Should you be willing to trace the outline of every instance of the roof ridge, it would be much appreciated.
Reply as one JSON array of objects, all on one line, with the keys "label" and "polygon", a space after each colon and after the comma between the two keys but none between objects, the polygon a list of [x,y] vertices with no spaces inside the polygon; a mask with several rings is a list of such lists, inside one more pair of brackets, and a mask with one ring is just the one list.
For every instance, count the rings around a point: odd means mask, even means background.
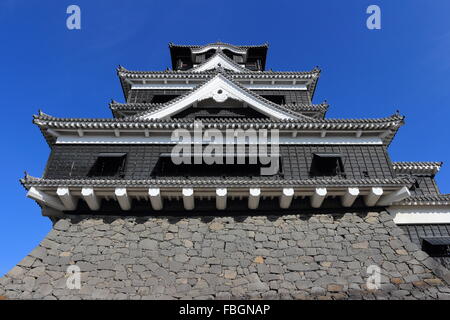
[{"label": "roof ridge", "polygon": [[[33,115],[33,118],[37,120],[71,121],[76,122],[76,121],[95,122],[124,122],[129,123],[137,120],[139,122],[150,122],[148,123],[156,122],[165,123],[180,122],[184,121],[191,122],[195,119],[185,118],[171,119],[135,119],[132,117],[127,117],[119,119],[113,118],[62,118],[53,116],[43,113],[39,115]],[[348,124],[352,122],[360,124],[379,123],[391,123],[392,118],[386,117],[388,118],[378,118],[356,119],[330,119],[312,119],[311,125],[332,124]],[[226,122],[235,121],[253,123],[257,122],[266,123],[291,123],[295,124],[306,123],[301,119],[276,119],[254,118],[226,118],[228,119],[216,118]],[[214,118],[210,118],[208,119],[203,119],[203,122],[209,122],[206,120],[214,120]]]},{"label": "roof ridge", "polygon": [[[121,66],[117,70],[118,73],[123,72],[127,73],[144,74],[162,74],[166,75],[171,74],[179,75],[186,74],[197,74],[199,75],[211,73],[214,71],[206,70],[208,71],[192,72],[193,68],[186,70],[162,70],[164,71],[158,70],[129,70]],[[314,69],[307,71],[295,71],[291,70],[287,71],[274,71],[270,70],[260,71],[253,71],[249,69],[245,68],[245,72],[243,73],[231,71],[230,73],[233,73],[237,75],[245,74],[250,75],[294,75],[319,74],[322,72],[319,70],[314,68]],[[226,57],[231,61],[233,60]]]},{"label": "roof ridge", "polygon": [[387,117],[377,118],[332,118],[322,119],[321,121],[330,123],[331,122],[351,122],[355,121],[366,122],[377,122],[390,121],[394,121],[403,122],[403,121],[405,117],[397,114],[394,114]]},{"label": "roof ridge", "polygon": [[204,48],[208,46],[215,45],[225,45],[230,46],[236,48],[248,48],[269,47],[269,43],[267,42],[263,44],[257,45],[236,45],[224,42],[219,41],[211,43],[208,43],[204,45],[180,45],[169,42],[169,48],[171,47],[175,47],[194,48]]},{"label": "roof ridge", "polygon": [[139,105],[151,107],[152,106],[157,106],[165,104],[164,102],[159,103],[147,102],[125,102],[123,103],[114,101],[114,102],[109,103],[110,106],[141,106]]},{"label": "roof ridge", "polygon": [[443,164],[443,162],[432,162],[416,161],[418,162],[410,161],[404,161],[402,162],[392,162],[392,165],[393,169],[399,173],[406,173],[410,172],[423,173],[427,173],[436,174],[441,168]]},{"label": "roof ridge", "polygon": [[280,104],[284,106],[295,110],[296,109],[327,109],[329,108],[329,104],[327,103],[322,103],[318,104],[308,103],[295,104],[291,103],[287,103],[283,104]]},{"label": "roof ridge", "polygon": [[395,165],[406,165],[410,164],[423,165],[436,165],[440,166],[444,163],[441,161],[393,161],[395,162],[391,162]]},{"label": "roof ridge", "polygon": [[438,205],[436,206],[443,205],[450,205],[450,194],[431,194],[427,195],[415,195],[408,197],[397,203],[395,204],[398,205],[405,205],[409,206],[414,205]]}]

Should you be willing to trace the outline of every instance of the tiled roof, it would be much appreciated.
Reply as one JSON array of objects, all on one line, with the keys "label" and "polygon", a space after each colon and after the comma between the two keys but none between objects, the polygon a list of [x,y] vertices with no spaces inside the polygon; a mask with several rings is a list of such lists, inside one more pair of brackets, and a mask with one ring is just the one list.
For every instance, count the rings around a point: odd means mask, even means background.
[{"label": "tiled roof", "polygon": [[184,98],[188,96],[205,86],[212,81],[218,77],[222,76],[236,86],[250,95],[259,100],[269,105],[275,109],[282,112],[286,113],[295,117],[309,121],[316,121],[316,119],[299,114],[293,111],[289,108],[286,108],[282,105],[277,104],[264,98],[263,96],[259,95],[252,91],[246,88],[237,82],[232,79],[228,74],[223,71],[223,69],[218,69],[215,77],[212,77],[197,86],[193,89],[188,91],[184,94],[162,105],[155,107],[154,110],[148,111],[144,111],[143,113],[131,116],[126,118],[137,119],[148,116],[152,113],[167,107],[174,104]]},{"label": "tiled roof", "polygon": [[266,43],[259,45],[235,45],[218,41],[218,42],[202,45],[178,45],[173,43],[169,43],[169,47],[191,48],[201,48],[206,47],[212,45],[224,45],[232,47],[239,49],[258,48],[268,48],[270,44]]},{"label": "tiled roof", "polygon": [[284,104],[285,107],[291,109],[295,111],[301,112],[306,111],[320,111],[325,112],[328,110],[329,106],[329,104],[324,102],[325,103],[317,104]]},{"label": "tiled roof", "polygon": [[[110,109],[119,110],[145,110],[150,109],[155,107],[159,107],[167,103],[124,103],[113,101],[109,104]],[[329,106],[326,102],[321,104],[280,104],[280,106],[296,111],[300,112],[307,111],[324,111],[328,110]]]},{"label": "tiled roof", "polygon": [[[403,125],[403,117],[396,115],[384,118],[372,119],[317,119],[304,116],[304,119],[285,120],[277,120],[266,118],[212,118],[202,119],[202,124],[204,129],[253,129],[257,130],[261,129],[296,130],[316,131],[321,130],[377,130],[389,131],[387,135],[383,138],[383,142],[387,145],[389,145],[400,127]],[[38,125],[47,142],[50,145],[54,143],[55,137],[46,129],[71,129],[75,130],[80,129],[117,130],[124,130],[128,129],[135,130],[155,129],[162,130],[187,129],[193,129],[195,125],[195,119],[191,118],[163,119],[147,119],[111,118],[57,118],[41,112],[33,117],[33,123]]]},{"label": "tiled roof", "polygon": [[125,116],[119,113],[122,112],[134,112],[139,113],[147,110],[151,110],[155,108],[160,108],[158,107],[164,103],[122,103],[114,101],[112,101],[109,105],[109,107],[112,113],[115,118],[124,118]]},{"label": "tiled roof", "polygon": [[393,169],[398,173],[415,173],[432,174],[436,174],[440,169],[443,163],[441,162],[393,162]]},{"label": "tiled roof", "polygon": [[[265,128],[319,130],[328,129],[353,130],[357,129],[376,130],[388,129],[397,130],[403,123],[403,117],[396,115],[383,118],[359,119],[311,119],[304,119],[282,120],[259,118],[244,119],[240,118],[218,118],[202,119],[204,126],[217,128],[252,127],[256,129],[261,129]],[[34,123],[41,127],[66,128],[111,128],[116,129],[137,128],[166,128],[170,129],[181,128],[193,128],[194,124],[194,119],[137,119],[125,118],[121,119],[107,118],[57,118],[41,112],[39,115],[34,115]]]},{"label": "tiled roof", "polygon": [[[191,70],[183,71],[178,70],[176,71],[171,70],[159,71],[146,71],[128,70],[120,65],[117,70],[117,72],[120,77],[131,78],[178,78],[184,79],[189,78],[207,78],[217,73],[215,70],[209,70],[200,72],[196,72]],[[309,79],[317,78],[320,74],[320,69],[314,69],[310,71],[252,71],[245,68],[245,72],[226,71],[233,78],[239,78],[250,79],[254,78],[263,79],[294,79],[298,78]]]},{"label": "tiled roof", "polygon": [[219,72],[225,74],[232,79],[303,79],[312,80],[310,85],[308,87],[311,97],[313,97],[320,75],[320,70],[316,68],[310,71],[252,71],[245,69],[245,71],[239,72],[218,69],[196,72],[191,70],[185,71],[174,71],[170,70],[162,71],[130,71],[121,66],[117,70],[117,71],[125,97],[127,97],[127,93],[131,88],[129,83],[124,79],[140,79],[144,78],[161,79],[202,79],[207,80],[215,76]]},{"label": "tiled roof", "polygon": [[450,194],[441,194],[437,195],[431,195],[415,196],[409,197],[398,203],[398,205],[406,205],[410,206],[425,205],[430,206],[428,205],[433,205],[437,206],[442,205],[450,205]]},{"label": "tiled roof", "polygon": [[165,105],[165,103],[122,103],[114,101],[113,101],[109,104],[109,108],[112,110],[129,111],[133,111],[142,110],[140,111],[148,110],[156,108],[158,108],[163,105]]},{"label": "tiled roof", "polygon": [[188,186],[203,187],[216,187],[220,186],[239,187],[249,187],[253,186],[264,187],[281,187],[285,186],[294,187],[319,187],[344,186],[342,187],[353,186],[387,186],[410,185],[413,181],[407,177],[388,179],[358,179],[320,178],[296,180],[265,178],[250,178],[228,177],[224,179],[212,177],[210,178],[195,178],[191,179],[181,178],[164,178],[148,180],[140,180],[86,179],[46,179],[27,176],[21,180],[22,185],[26,188],[34,186],[41,186],[56,187],[60,186],[79,187],[87,186],[96,187],[149,187],[153,186],[172,187],[184,187]]}]

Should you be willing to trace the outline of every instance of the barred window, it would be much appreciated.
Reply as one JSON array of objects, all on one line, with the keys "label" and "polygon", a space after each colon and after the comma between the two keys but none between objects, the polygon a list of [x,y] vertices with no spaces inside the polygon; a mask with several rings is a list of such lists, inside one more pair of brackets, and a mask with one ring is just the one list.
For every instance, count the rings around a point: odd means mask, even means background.
[{"label": "barred window", "polygon": [[422,250],[429,254],[430,256],[435,257],[449,257],[450,255],[450,237],[426,237],[421,239],[422,245]]}]

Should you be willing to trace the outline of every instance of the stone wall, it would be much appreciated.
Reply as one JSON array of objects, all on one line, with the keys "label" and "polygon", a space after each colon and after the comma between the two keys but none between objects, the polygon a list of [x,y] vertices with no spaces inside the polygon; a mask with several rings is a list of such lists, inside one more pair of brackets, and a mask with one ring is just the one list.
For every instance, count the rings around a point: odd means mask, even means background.
[{"label": "stone wall", "polygon": [[[450,295],[450,273],[412,243],[386,212],[376,213],[362,213],[273,216],[205,217],[178,218],[174,217],[104,217],[70,216],[57,222],[44,240],[0,281],[0,295],[12,299],[175,299],[183,298],[206,299],[244,299],[248,298],[307,299],[448,299]],[[367,270],[368,265],[377,265],[382,269],[381,290],[366,290]],[[67,266],[75,264],[81,268],[81,290],[66,288]]]}]

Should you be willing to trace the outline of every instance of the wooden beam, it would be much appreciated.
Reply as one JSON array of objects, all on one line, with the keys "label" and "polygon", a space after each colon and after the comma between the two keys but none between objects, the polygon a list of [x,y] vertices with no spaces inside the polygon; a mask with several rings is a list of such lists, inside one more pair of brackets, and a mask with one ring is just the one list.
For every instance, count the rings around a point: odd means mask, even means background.
[{"label": "wooden beam", "polygon": [[34,187],[31,187],[28,191],[26,196],[36,201],[42,205],[61,211],[65,211],[65,207],[58,197],[49,195],[39,190]]},{"label": "wooden beam", "polygon": [[260,188],[250,188],[249,191],[248,205],[249,209],[257,209],[259,205],[259,203],[261,192]]},{"label": "wooden beam", "polygon": [[184,207],[187,210],[193,210],[195,206],[194,197],[194,192],[193,188],[183,188],[182,191]]},{"label": "wooden beam", "polygon": [[120,206],[122,210],[127,211],[131,209],[131,201],[127,193],[127,192],[126,188],[116,188],[115,191],[115,195]]},{"label": "wooden beam", "polygon": [[364,196],[364,201],[367,207],[368,206],[374,206],[383,194],[383,189],[380,187],[372,187],[368,195]]},{"label": "wooden beam", "polygon": [[217,188],[216,191],[216,208],[219,210],[225,210],[227,205],[227,188]]},{"label": "wooden beam", "polygon": [[390,194],[384,195],[381,197],[377,203],[378,206],[386,206],[390,205],[395,202],[398,202],[406,198],[411,196],[411,193],[407,187],[402,187],[402,188]]},{"label": "wooden beam", "polygon": [[360,188],[347,188],[347,190],[344,196],[341,197],[341,202],[344,207],[351,207],[358,196],[360,192],[359,189]]},{"label": "wooden beam", "polygon": [[148,192],[150,199],[151,204],[153,209],[157,211],[162,210],[163,206],[163,203],[161,195],[160,190],[159,188],[150,188],[148,191]]},{"label": "wooden beam", "polygon": [[314,208],[320,208],[327,194],[327,189],[325,188],[316,188],[313,195],[312,195],[310,199],[311,201],[311,206]]},{"label": "wooden beam", "polygon": [[96,211],[100,209],[100,201],[98,197],[96,195],[93,189],[94,188],[82,188],[81,193],[84,199],[89,207],[92,211]]},{"label": "wooden beam", "polygon": [[65,210],[72,211],[76,209],[77,205],[77,199],[75,199],[72,195],[70,191],[67,187],[59,187],[56,192],[56,193],[60,200],[63,204],[65,208]]},{"label": "wooden beam", "polygon": [[294,189],[292,188],[284,188],[283,187],[282,194],[280,197],[279,204],[280,202],[280,208],[284,209],[288,209],[290,206],[293,199],[294,193]]}]

